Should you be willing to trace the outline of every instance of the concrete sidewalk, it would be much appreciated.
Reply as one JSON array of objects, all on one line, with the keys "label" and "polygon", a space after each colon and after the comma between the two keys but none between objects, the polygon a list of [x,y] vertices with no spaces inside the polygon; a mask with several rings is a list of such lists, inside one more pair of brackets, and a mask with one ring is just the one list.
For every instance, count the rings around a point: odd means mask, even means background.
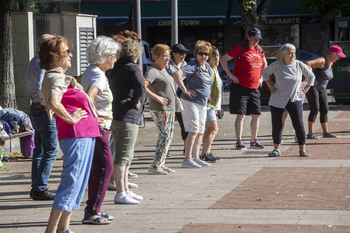
[{"label": "concrete sidewalk", "polygon": [[[183,145],[177,123],[173,142],[170,149],[171,157],[167,159],[167,165],[176,170],[175,174],[160,176],[147,175],[147,170],[152,160],[157,137],[154,122],[146,122],[146,127],[140,129],[132,169],[140,177],[132,181],[140,185],[134,192],[146,198],[138,205],[117,205],[113,203],[114,192],[108,191],[102,210],[114,216],[115,220],[109,225],[104,226],[86,225],[81,224],[83,213],[85,197],[80,210],[73,212],[71,228],[75,233],[117,232],[266,232],[350,232],[350,110],[348,106],[343,107],[333,106],[329,114],[330,130],[338,135],[338,139],[307,140],[307,149],[313,154],[308,158],[300,158],[289,119],[284,132],[282,156],[278,158],[268,158],[267,154],[273,149],[272,143],[270,113],[267,106],[263,108],[259,136],[260,141],[266,146],[263,150],[234,151],[235,136],[233,132],[234,116],[225,111],[224,119],[218,121],[220,130],[212,149],[213,154],[222,158],[221,161],[207,168],[193,169],[181,169]],[[15,162],[5,163],[0,175],[0,232],[44,232],[53,201],[34,201],[29,198],[31,159],[20,159]],[[50,190],[57,189],[63,160],[58,159],[55,163],[50,179]],[[249,116],[245,123],[244,139],[249,143]],[[308,111],[304,111],[304,118],[306,123]]]}]

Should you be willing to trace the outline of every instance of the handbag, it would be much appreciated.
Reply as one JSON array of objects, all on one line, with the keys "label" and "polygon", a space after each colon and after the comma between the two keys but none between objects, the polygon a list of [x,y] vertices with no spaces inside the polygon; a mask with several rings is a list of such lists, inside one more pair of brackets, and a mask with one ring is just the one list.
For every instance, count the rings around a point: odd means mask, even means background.
[{"label": "handbag", "polygon": [[177,96],[175,96],[175,112],[180,112],[184,111],[182,103],[179,97]]}]

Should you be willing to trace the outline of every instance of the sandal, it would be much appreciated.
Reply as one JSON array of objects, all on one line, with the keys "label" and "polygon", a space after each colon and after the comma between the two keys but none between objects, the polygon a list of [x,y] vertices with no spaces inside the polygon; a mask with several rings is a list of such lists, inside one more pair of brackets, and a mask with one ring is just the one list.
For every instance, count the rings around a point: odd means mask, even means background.
[{"label": "sandal", "polygon": [[330,132],[326,133],[324,133],[323,136],[325,138],[336,138],[338,137],[334,134]]},{"label": "sandal", "polygon": [[301,157],[309,157],[311,155],[310,152],[305,149],[300,149],[299,154]]},{"label": "sandal", "polygon": [[268,154],[268,157],[279,157],[281,154],[280,150],[276,149],[273,150],[273,151]]},{"label": "sandal", "polygon": [[100,216],[105,218],[109,220],[109,221],[114,220],[114,217],[106,213],[103,213],[102,210],[99,214]]},{"label": "sandal", "polygon": [[[104,217],[97,214],[98,215],[93,214],[85,213],[84,218],[82,221],[82,224],[86,224],[101,225],[107,225],[111,223],[108,219]],[[98,216],[98,217],[92,220],[90,218],[94,216]],[[102,220],[108,220],[104,222]]]},{"label": "sandal", "polygon": [[305,138],[310,139],[318,139],[320,138],[313,133],[310,134],[307,134],[307,137]]}]

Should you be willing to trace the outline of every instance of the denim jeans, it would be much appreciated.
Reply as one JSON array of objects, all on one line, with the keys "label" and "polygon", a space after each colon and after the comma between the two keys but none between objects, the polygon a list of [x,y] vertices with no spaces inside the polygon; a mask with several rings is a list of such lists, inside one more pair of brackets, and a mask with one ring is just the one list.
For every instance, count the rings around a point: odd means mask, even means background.
[{"label": "denim jeans", "polygon": [[63,158],[63,170],[61,176],[61,181],[56,193],[55,199],[53,204],[53,208],[64,210],[70,212],[74,209],[79,209],[89,178],[94,151],[95,143],[95,138],[71,138],[67,139],[59,140],[60,147],[63,153],[62,160]]},{"label": "denim jeans", "polygon": [[49,176],[50,176],[51,170],[58,153],[58,139],[57,134],[56,123],[55,118],[50,122],[46,111],[42,109],[34,108],[33,105],[30,109],[30,118],[33,126],[35,130],[35,134],[34,138],[35,146],[33,153],[32,164],[32,172],[31,176],[32,180],[32,188],[36,191],[42,191],[47,189]]}]

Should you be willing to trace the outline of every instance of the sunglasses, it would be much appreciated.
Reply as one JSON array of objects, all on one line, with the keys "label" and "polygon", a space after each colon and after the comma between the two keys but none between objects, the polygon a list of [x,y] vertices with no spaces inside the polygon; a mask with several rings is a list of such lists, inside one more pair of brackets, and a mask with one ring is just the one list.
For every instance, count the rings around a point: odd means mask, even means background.
[{"label": "sunglasses", "polygon": [[207,56],[209,55],[209,53],[203,52],[198,52],[199,57],[200,56],[204,56],[202,55]]},{"label": "sunglasses", "polygon": [[69,54],[71,53],[70,49],[65,50],[66,53]]}]

